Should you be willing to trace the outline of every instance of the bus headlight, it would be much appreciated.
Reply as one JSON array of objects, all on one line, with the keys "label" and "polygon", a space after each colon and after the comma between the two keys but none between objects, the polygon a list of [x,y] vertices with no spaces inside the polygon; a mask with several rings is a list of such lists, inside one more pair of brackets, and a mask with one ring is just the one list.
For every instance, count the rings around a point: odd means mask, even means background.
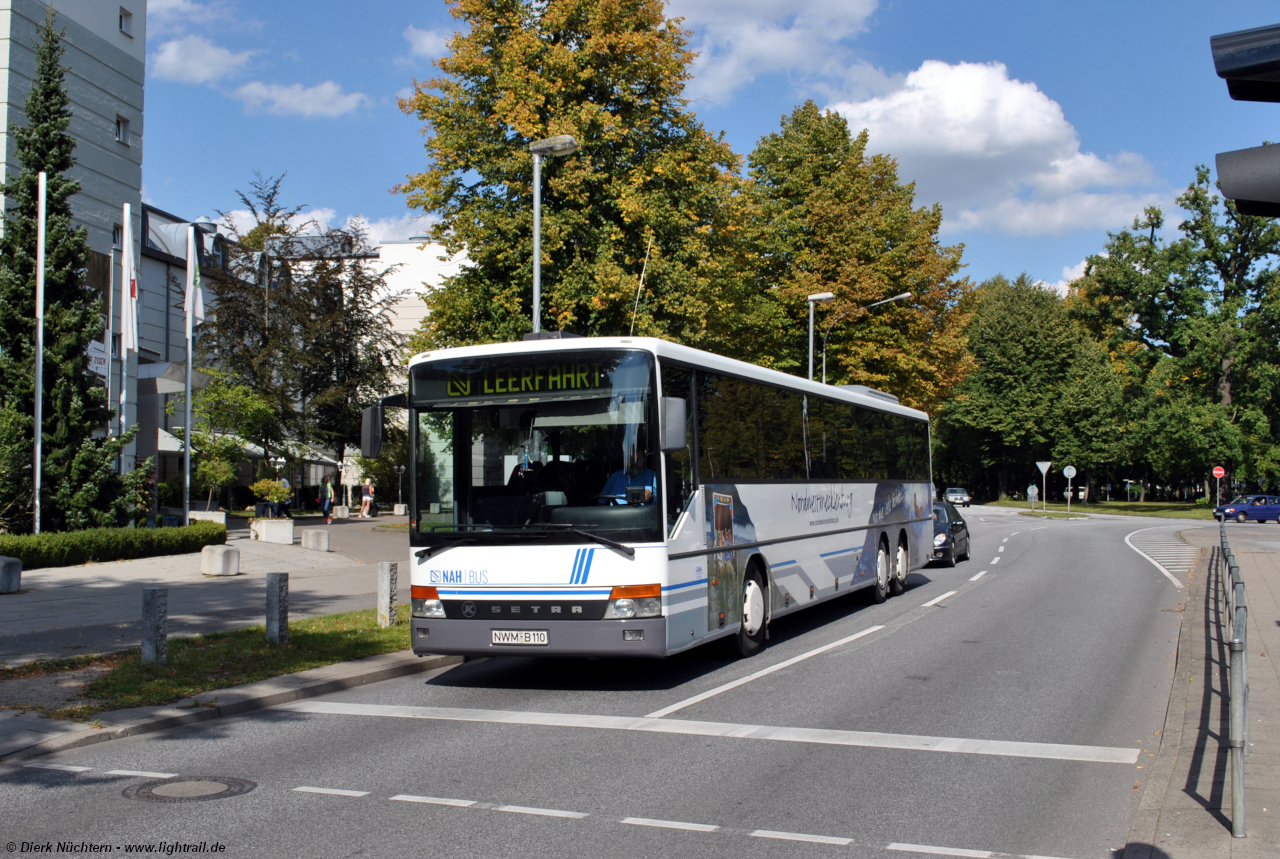
[{"label": "bus headlight", "polygon": [[426,618],[442,618],[446,616],[442,601],[439,598],[436,587],[418,586],[411,586],[411,613],[413,617]]},{"label": "bus headlight", "polygon": [[661,586],[653,583],[653,585],[621,586],[613,588],[604,615],[604,619],[624,619],[654,617],[660,616],[662,611]]}]

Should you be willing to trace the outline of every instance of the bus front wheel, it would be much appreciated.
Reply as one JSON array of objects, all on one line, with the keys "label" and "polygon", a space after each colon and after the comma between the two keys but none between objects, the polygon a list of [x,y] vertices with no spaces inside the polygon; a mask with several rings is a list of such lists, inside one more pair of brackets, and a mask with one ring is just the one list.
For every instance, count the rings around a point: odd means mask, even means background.
[{"label": "bus front wheel", "polygon": [[883,540],[878,544],[875,573],[876,578],[872,593],[872,599],[876,604],[885,602],[889,594],[890,564],[887,545]]},{"label": "bus front wheel", "polygon": [[738,655],[745,658],[754,655],[763,647],[765,631],[765,619],[766,593],[759,571],[752,566],[744,576],[742,596],[743,602],[742,620],[735,642]]}]

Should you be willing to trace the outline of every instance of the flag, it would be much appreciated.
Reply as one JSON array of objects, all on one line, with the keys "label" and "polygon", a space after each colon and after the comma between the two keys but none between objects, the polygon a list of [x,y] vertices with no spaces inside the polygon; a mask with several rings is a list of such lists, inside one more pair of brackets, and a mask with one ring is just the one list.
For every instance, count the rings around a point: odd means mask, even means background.
[{"label": "flag", "polygon": [[131,204],[124,204],[123,211],[121,270],[122,274],[121,283],[121,352],[128,350],[139,351],[137,320],[138,293],[137,286],[137,274],[133,248],[131,212]]},{"label": "flag", "polygon": [[195,226],[190,226],[188,232],[187,265],[187,274],[184,309],[193,326],[204,321],[205,316],[203,294],[199,275],[197,230]]}]

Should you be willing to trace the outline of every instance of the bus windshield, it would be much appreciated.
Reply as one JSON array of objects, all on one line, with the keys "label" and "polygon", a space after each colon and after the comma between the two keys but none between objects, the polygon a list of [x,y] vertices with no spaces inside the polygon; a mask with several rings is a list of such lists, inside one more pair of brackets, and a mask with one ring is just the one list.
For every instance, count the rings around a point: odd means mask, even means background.
[{"label": "bus windshield", "polygon": [[410,425],[414,473],[413,545],[432,547],[522,542],[653,541],[662,539],[653,360],[649,352],[621,350],[579,350],[441,360],[413,366],[410,381]]}]

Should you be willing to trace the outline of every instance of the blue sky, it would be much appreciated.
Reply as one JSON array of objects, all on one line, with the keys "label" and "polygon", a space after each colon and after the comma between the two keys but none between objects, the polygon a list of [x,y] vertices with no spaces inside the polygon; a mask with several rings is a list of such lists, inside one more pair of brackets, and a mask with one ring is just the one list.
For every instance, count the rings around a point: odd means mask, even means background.
[{"label": "blue sky", "polygon": [[[927,0],[668,0],[669,15],[683,15],[699,57],[687,94],[701,121],[745,156],[796,105],[808,97],[870,130],[870,148],[899,158],[901,179],[917,182],[917,204],[942,203],[944,242],[965,244],[966,274],[975,280],[1023,271],[1051,283],[1062,282],[1148,203],[1170,207],[1198,164],[1212,165],[1214,153],[1280,139],[1280,106],[1232,102],[1213,70],[1209,36],[1280,22],[1280,7],[1254,0],[1210,3],[1175,0],[1078,0],[1074,3]],[[338,226],[362,216],[376,238],[406,238],[422,223],[390,188],[426,165],[419,124],[396,107],[415,79],[427,79],[455,24],[442,0],[379,0],[377,4],[283,0],[148,0],[144,200],[184,218],[236,210],[254,172],[285,174],[286,203],[306,204],[319,222]]]}]

